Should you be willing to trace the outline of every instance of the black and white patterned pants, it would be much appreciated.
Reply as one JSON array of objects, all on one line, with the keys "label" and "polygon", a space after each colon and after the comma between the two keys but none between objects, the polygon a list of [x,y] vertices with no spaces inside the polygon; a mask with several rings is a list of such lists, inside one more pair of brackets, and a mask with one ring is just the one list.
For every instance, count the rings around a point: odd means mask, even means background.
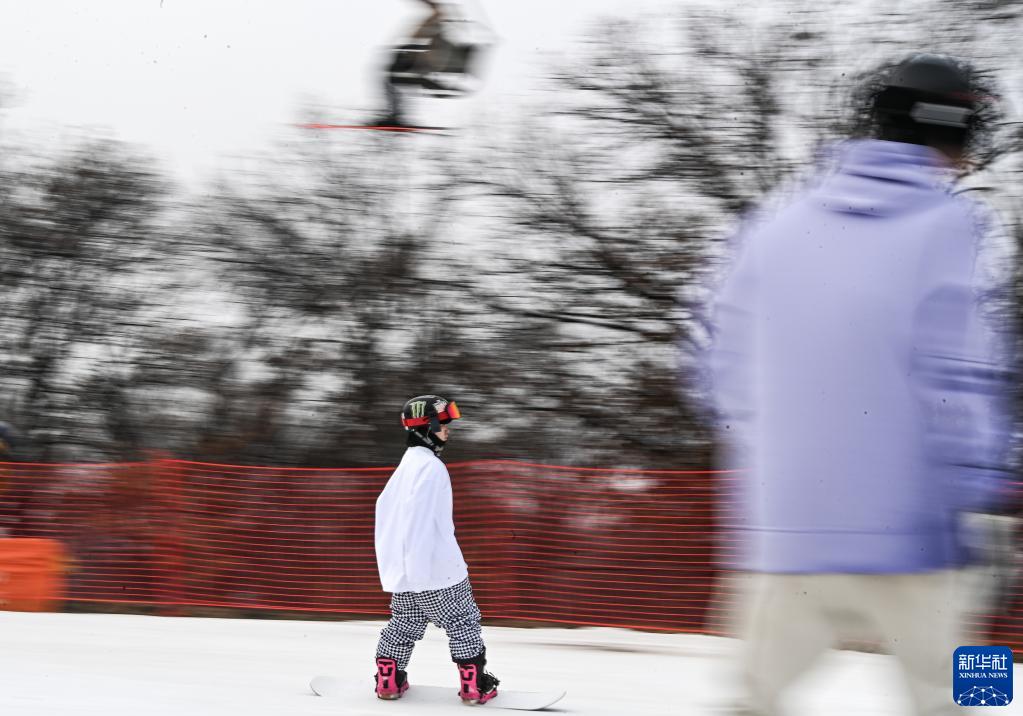
[{"label": "black and white patterned pants", "polygon": [[481,614],[474,598],[468,578],[459,583],[440,590],[394,593],[390,602],[391,619],[381,633],[376,656],[396,659],[398,670],[406,670],[416,642],[423,637],[428,623],[433,623],[447,632],[452,661],[473,659],[485,650],[481,632]]}]

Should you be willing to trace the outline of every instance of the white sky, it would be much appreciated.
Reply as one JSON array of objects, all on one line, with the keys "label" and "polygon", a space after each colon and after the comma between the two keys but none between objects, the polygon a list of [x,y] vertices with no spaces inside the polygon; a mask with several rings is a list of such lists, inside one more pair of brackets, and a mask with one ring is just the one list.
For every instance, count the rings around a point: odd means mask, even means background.
[{"label": "white sky", "polygon": [[[14,104],[0,110],[0,131],[45,139],[67,136],[69,128],[106,129],[116,137],[149,146],[184,178],[195,179],[217,165],[222,157],[268,146],[272,137],[280,134],[305,101],[331,106],[345,122],[363,117],[381,102],[379,69],[384,49],[419,19],[425,11],[415,0],[49,0],[0,0],[0,82],[15,87]],[[676,6],[684,0],[467,0],[463,5],[470,16],[486,18],[500,40],[488,63],[484,89],[469,102],[488,105],[511,106],[535,88],[545,56],[568,53],[588,22],[602,15],[637,16]]]}]

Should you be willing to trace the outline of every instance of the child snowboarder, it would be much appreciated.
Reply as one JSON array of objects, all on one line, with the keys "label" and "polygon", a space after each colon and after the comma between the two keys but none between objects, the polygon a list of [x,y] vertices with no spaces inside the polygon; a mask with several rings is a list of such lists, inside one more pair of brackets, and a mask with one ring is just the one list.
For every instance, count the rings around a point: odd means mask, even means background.
[{"label": "child snowboarder", "polygon": [[450,437],[449,423],[462,417],[455,403],[433,394],[413,397],[402,408],[402,423],[406,431],[408,449],[376,502],[375,542],[378,567],[383,590],[391,593],[391,619],[381,633],[376,654],[376,695],[382,699],[399,699],[409,687],[406,671],[415,643],[424,636],[429,621],[446,630],[452,659],[458,667],[461,700],[473,704],[482,704],[497,696],[498,678],[484,671],[486,650],[481,633],[481,615],[472,593],[466,564],[454,534],[452,492],[449,474],[439,456]]}]

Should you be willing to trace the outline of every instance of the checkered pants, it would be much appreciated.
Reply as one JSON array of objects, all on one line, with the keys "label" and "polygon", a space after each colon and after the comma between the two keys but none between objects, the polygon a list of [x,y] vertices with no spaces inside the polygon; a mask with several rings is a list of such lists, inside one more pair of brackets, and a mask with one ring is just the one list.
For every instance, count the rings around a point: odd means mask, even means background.
[{"label": "checkered pants", "polygon": [[485,650],[481,632],[481,614],[474,598],[468,578],[457,584],[440,590],[396,593],[392,594],[390,606],[391,619],[381,633],[376,656],[396,659],[398,670],[406,670],[416,642],[424,636],[427,624],[431,622],[445,630],[448,636],[450,651],[453,661],[473,659]]}]

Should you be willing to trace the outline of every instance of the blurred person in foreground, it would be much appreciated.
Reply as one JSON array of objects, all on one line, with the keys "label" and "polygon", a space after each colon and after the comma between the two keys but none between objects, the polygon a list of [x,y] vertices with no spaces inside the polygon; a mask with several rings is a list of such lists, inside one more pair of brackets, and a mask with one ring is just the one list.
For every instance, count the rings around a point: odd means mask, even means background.
[{"label": "blurred person in foreground", "polygon": [[988,212],[948,189],[958,168],[964,167],[983,98],[975,95],[972,69],[947,56],[913,55],[887,71],[870,102],[877,138],[847,141],[840,149],[836,166],[777,212],[752,219],[740,232],[736,258],[715,300],[710,370],[726,463],[741,470],[734,504],[737,567],[753,574],[744,612],[742,672],[747,701],[734,713],[779,715],[787,687],[830,647],[837,646],[847,616],[869,624],[898,661],[917,715],[957,714],[951,691],[952,652],[963,643],[956,582],[965,558],[961,519],[966,513],[996,510],[1011,486],[1006,467],[1008,420],[998,395],[1006,383],[1005,360],[984,317],[975,265]]},{"label": "blurred person in foreground", "polygon": [[390,621],[381,633],[377,649],[376,695],[382,699],[399,699],[409,687],[406,671],[416,642],[424,636],[428,622],[444,628],[449,638],[449,650],[459,672],[459,696],[465,703],[483,704],[497,696],[498,679],[485,671],[486,650],[481,631],[481,614],[473,595],[466,564],[456,538],[453,517],[453,499],[450,476],[439,456],[450,438],[449,424],[462,416],[455,402],[435,395],[421,395],[407,400],[402,411],[402,423],[407,433],[407,451],[376,502],[375,548],[383,590],[391,593]]}]

